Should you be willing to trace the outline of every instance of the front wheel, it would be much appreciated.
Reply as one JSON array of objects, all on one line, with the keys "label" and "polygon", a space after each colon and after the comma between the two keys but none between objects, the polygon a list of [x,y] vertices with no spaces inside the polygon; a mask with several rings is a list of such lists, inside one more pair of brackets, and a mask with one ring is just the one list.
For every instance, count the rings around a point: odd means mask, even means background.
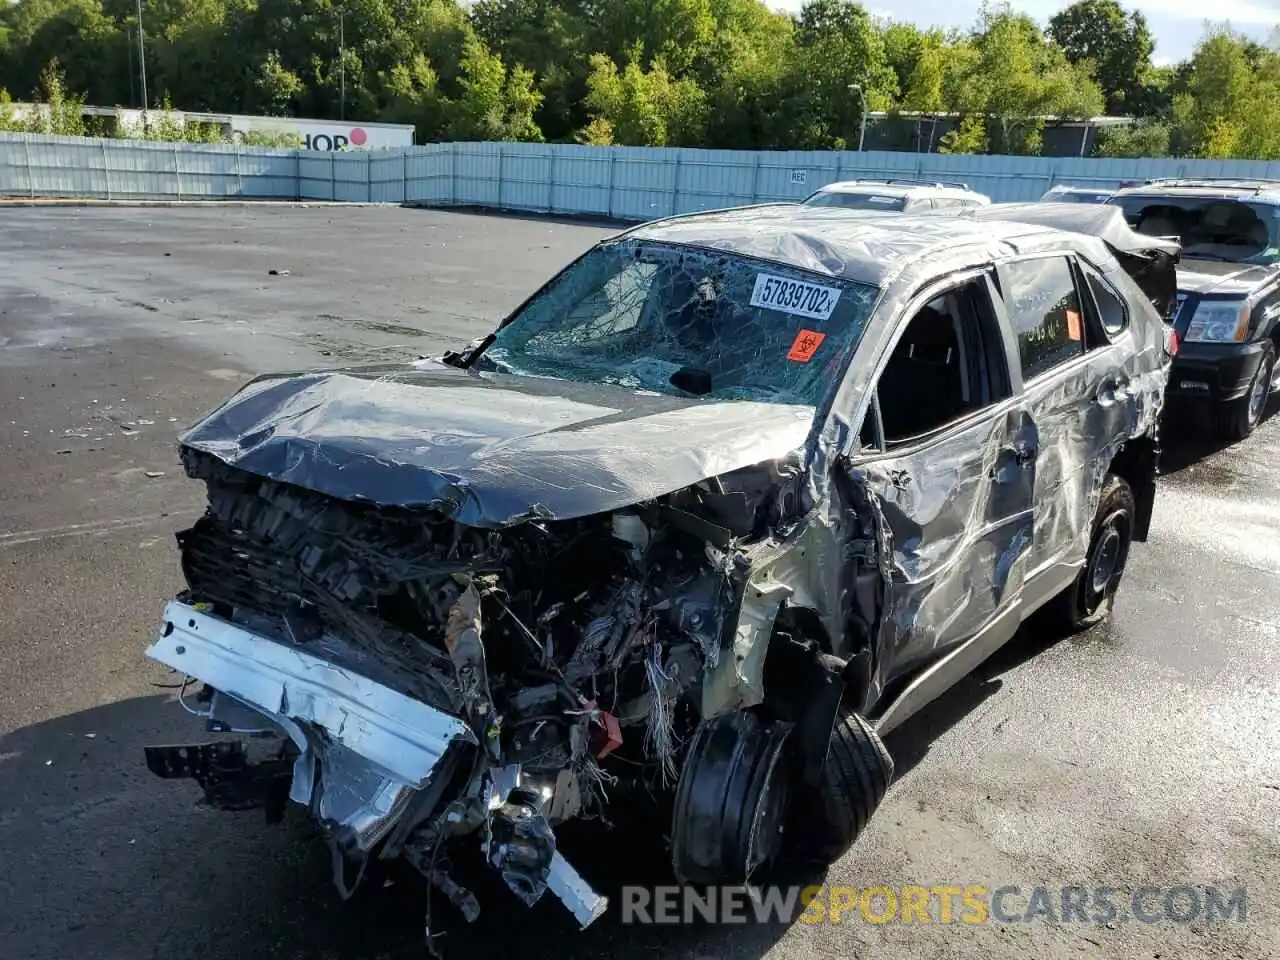
[{"label": "front wheel", "polygon": [[1229,441],[1240,441],[1251,435],[1261,420],[1273,387],[1277,358],[1275,346],[1269,341],[1265,343],[1261,361],[1247,392],[1241,398],[1222,404],[1215,412],[1215,425],[1217,434],[1223,439]]},{"label": "front wheel", "polygon": [[1132,541],[1136,504],[1131,487],[1122,477],[1109,473],[1104,480],[1093,524],[1084,566],[1073,584],[1052,600],[1047,611],[1052,620],[1068,632],[1080,632],[1102,621],[1110,614],[1114,596],[1123,575]]},{"label": "front wheel", "polygon": [[895,772],[892,757],[870,723],[858,713],[843,710],[837,719],[831,734],[820,787],[801,786],[792,808],[792,841],[788,859],[797,865],[826,867],[833,863],[849,849],[868,824],[872,815],[883,800]]}]

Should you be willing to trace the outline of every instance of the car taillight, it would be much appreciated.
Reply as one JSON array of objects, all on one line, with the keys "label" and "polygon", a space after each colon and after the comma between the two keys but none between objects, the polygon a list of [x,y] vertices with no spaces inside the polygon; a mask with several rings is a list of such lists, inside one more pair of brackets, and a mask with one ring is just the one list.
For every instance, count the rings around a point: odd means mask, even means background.
[{"label": "car taillight", "polygon": [[1175,357],[1178,352],[1180,340],[1177,334],[1171,325],[1167,325],[1164,330],[1165,336],[1165,349],[1167,354],[1171,357]]}]

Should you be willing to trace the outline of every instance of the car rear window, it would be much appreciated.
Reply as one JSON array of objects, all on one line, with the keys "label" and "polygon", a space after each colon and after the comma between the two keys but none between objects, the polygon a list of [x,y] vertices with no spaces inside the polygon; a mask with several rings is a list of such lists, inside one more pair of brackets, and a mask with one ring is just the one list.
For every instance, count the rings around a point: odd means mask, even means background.
[{"label": "car rear window", "polygon": [[805,205],[853,209],[899,211],[905,210],[906,198],[900,195],[886,195],[870,193],[853,193],[832,191],[817,193],[805,201]]},{"label": "car rear window", "polygon": [[1154,236],[1176,236],[1183,242],[1182,254],[1187,257],[1249,263],[1275,263],[1280,257],[1280,206],[1216,197],[1138,194],[1113,198],[1111,203],[1121,207],[1130,226],[1141,233]]},{"label": "car rear window", "polygon": [[878,292],[874,286],[852,283],[719,251],[629,240],[597,246],[534,296],[498,330],[491,345],[475,359],[477,368],[610,384],[682,396],[692,393],[718,398],[819,405],[862,333]]}]

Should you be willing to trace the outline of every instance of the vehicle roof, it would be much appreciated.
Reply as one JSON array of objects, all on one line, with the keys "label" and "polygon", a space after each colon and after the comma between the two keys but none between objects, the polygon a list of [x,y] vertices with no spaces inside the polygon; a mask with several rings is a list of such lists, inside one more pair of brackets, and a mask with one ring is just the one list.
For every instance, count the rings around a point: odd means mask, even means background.
[{"label": "vehicle roof", "polygon": [[1139,252],[1157,249],[1171,255],[1180,254],[1180,245],[1177,241],[1141,234],[1130,227],[1121,208],[1110,204],[1085,204],[1041,202],[996,204],[965,212],[961,214],[981,220],[1010,220],[1099,238],[1114,248],[1130,252]]},{"label": "vehicle roof", "polygon": [[1056,184],[1048,189],[1046,193],[1056,193],[1060,194],[1067,193],[1108,194],[1112,194],[1116,192],[1116,188],[1099,186],[1092,187],[1088,186],[1076,185]]},{"label": "vehicle roof", "polygon": [[1074,247],[1072,235],[1050,226],[1014,218],[955,216],[934,213],[885,216],[875,213],[865,215],[844,209],[788,204],[750,206],[667,218],[637,226],[620,236],[721,250],[771,261],[836,278],[879,286],[924,260],[951,261],[963,250],[993,258],[1004,254],[1056,247],[1066,249]]},{"label": "vehicle roof", "polygon": [[889,179],[885,180],[869,179],[860,179],[833,182],[819,188],[814,193],[863,193],[872,192],[881,194],[906,196],[915,193],[957,193],[970,194],[975,192],[965,184],[904,179]]},{"label": "vehicle roof", "polygon": [[1180,178],[1176,179],[1157,179],[1117,190],[1114,197],[1146,196],[1202,197],[1206,198],[1227,197],[1234,199],[1246,199],[1280,203],[1280,180],[1271,180],[1260,178]]}]

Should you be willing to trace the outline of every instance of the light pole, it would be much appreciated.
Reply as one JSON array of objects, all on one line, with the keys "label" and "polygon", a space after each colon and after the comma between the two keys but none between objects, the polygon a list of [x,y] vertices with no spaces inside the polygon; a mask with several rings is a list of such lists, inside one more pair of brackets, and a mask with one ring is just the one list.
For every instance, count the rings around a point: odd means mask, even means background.
[{"label": "light pole", "polygon": [[340,48],[339,52],[340,58],[340,121],[345,121],[345,7],[340,12],[340,35],[339,44]]},{"label": "light pole", "polygon": [[142,15],[142,0],[137,0],[138,41],[141,77],[141,84],[143,119],[144,129],[146,124],[146,113],[148,101],[145,58],[144,33]]},{"label": "light pole", "polygon": [[856,91],[859,97],[860,103],[860,121],[858,147],[858,152],[863,152],[864,145],[867,114],[867,107],[864,89],[860,84],[855,83],[849,85],[849,90],[852,92]]}]

